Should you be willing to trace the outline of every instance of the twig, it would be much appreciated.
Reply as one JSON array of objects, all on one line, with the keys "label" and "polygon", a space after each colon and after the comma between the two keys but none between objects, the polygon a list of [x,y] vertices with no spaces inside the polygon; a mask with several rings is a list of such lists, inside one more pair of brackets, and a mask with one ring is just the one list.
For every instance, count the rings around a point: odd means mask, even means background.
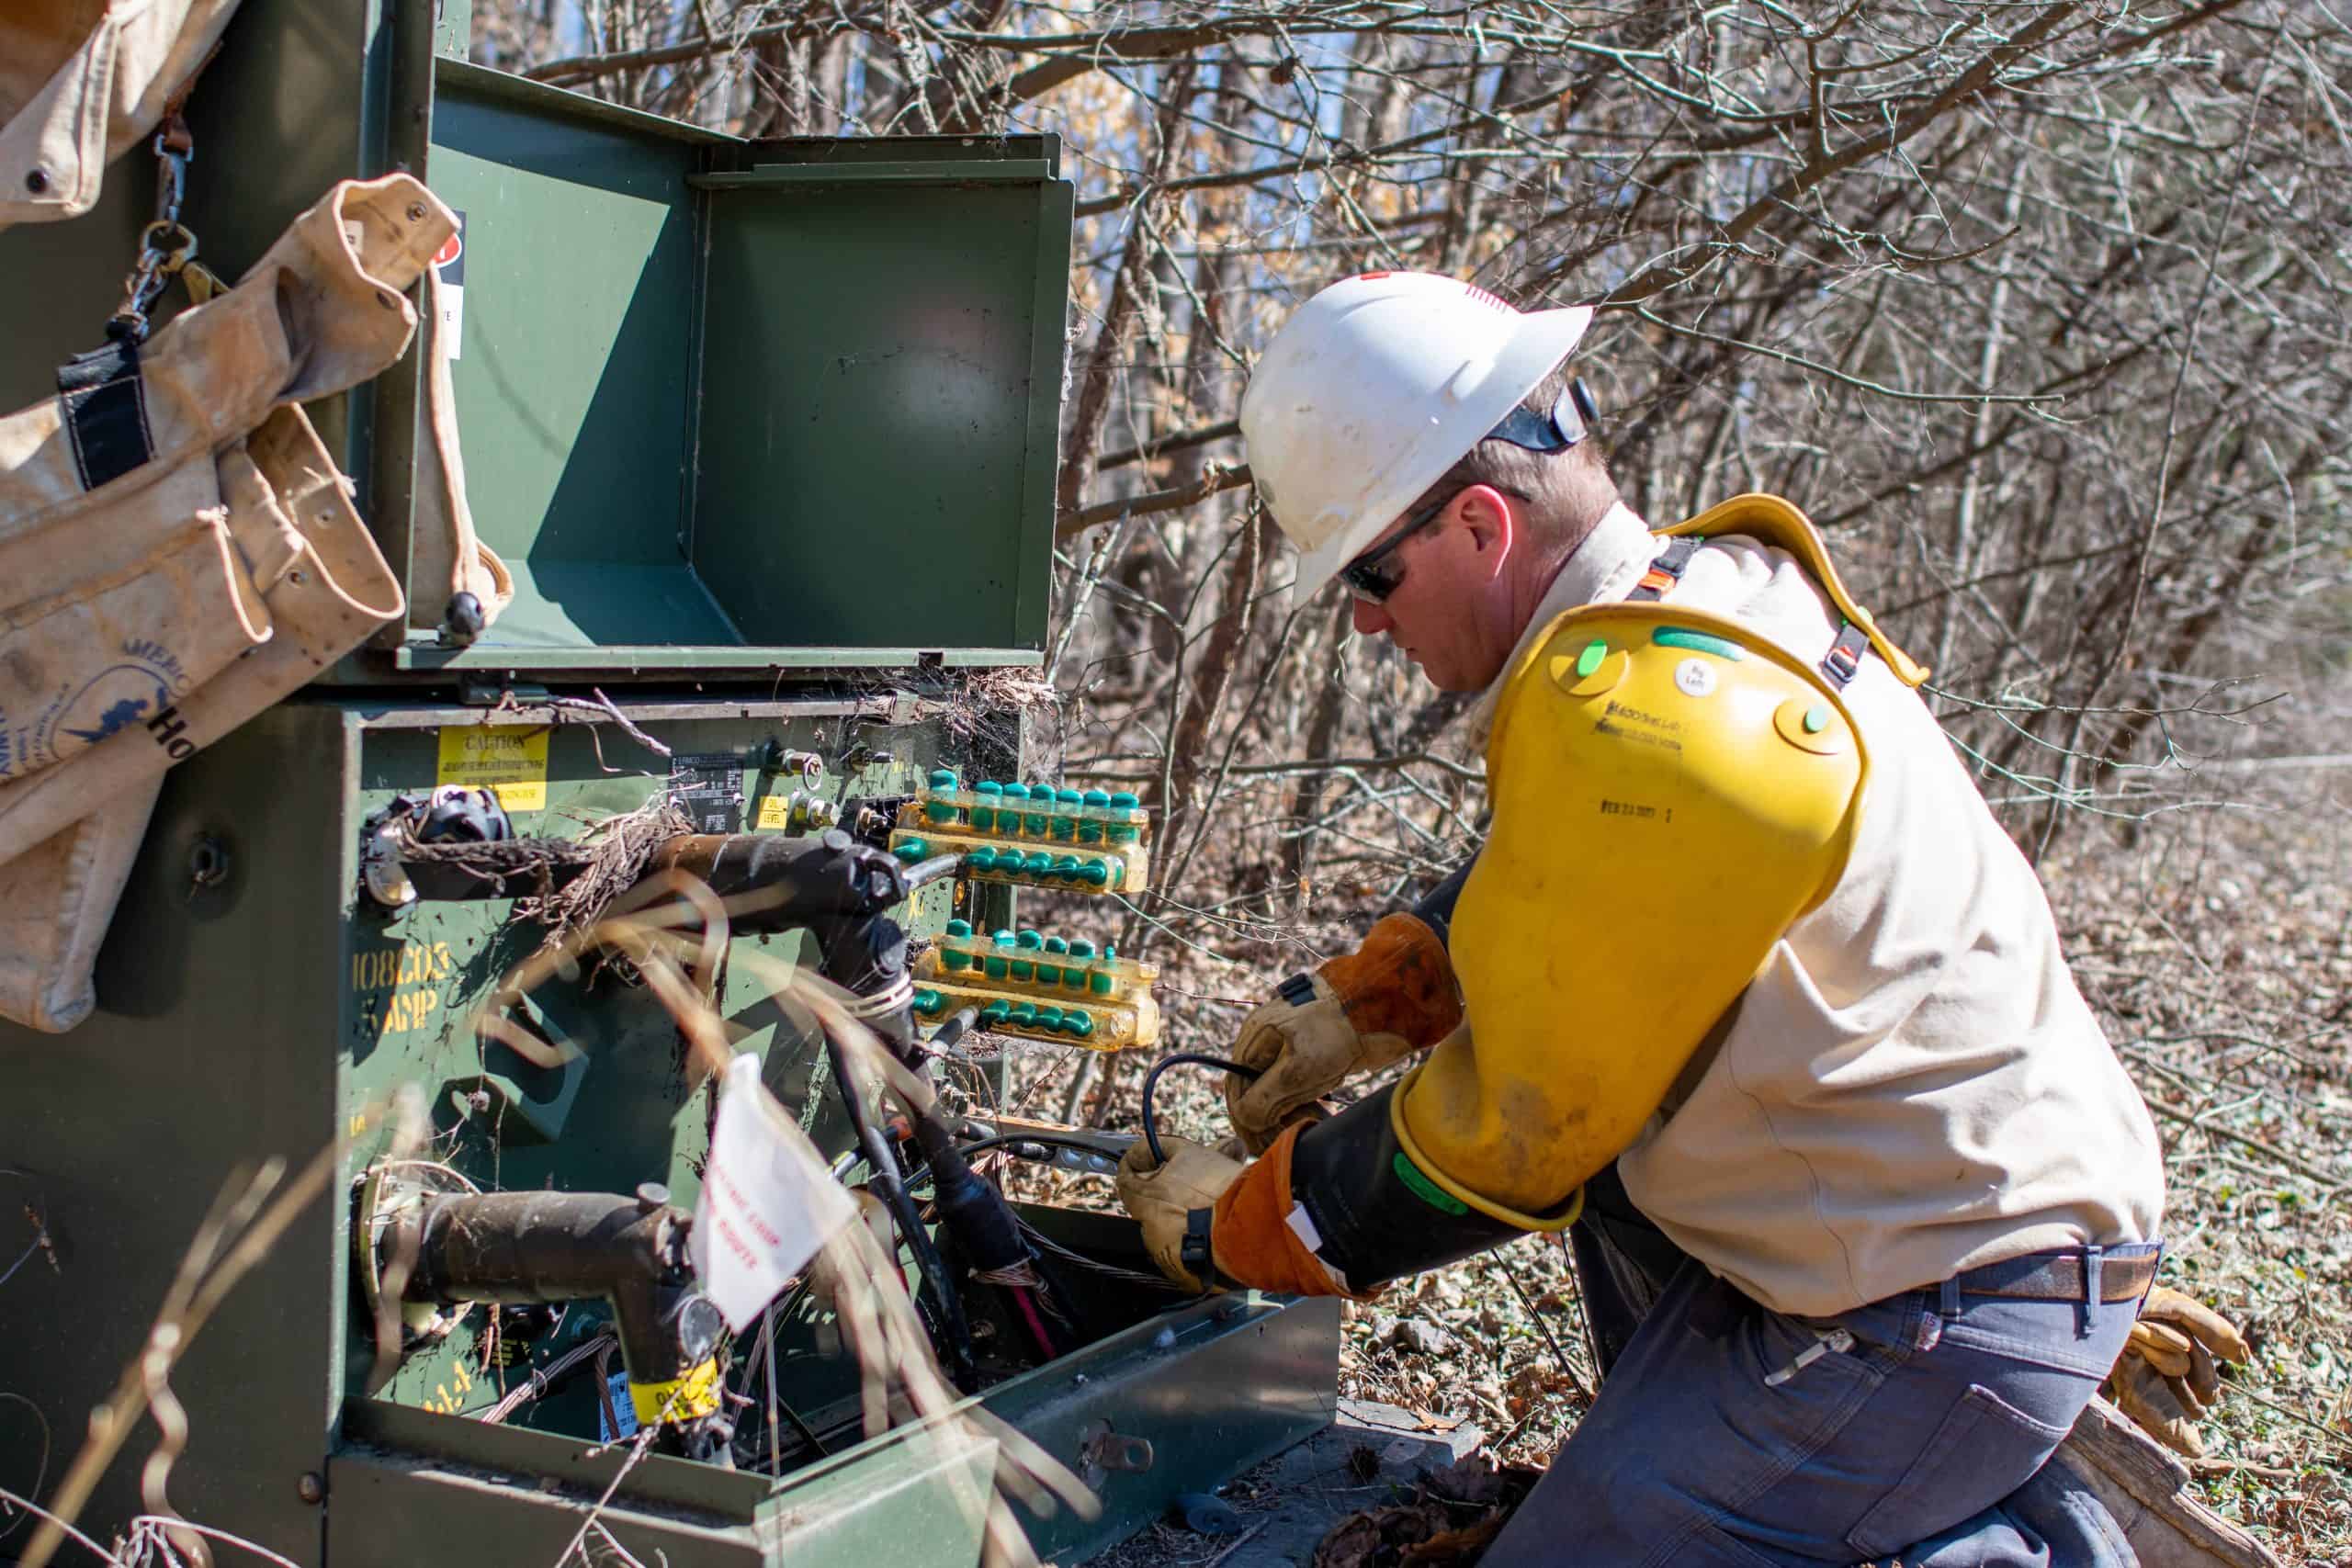
[{"label": "twig", "polygon": [[2214,1125],[2152,1097],[2143,1095],[2150,1108],[2158,1114],[2204,1134],[2235,1143],[2317,1183],[2329,1193],[2338,1190],[2346,1184],[2346,1179],[2324,1172],[2257,1139]]}]

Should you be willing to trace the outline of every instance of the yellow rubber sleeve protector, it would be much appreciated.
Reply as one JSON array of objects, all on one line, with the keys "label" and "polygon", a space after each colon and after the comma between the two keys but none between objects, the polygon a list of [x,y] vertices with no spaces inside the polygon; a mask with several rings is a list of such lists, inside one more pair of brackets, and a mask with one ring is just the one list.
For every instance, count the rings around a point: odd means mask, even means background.
[{"label": "yellow rubber sleeve protector", "polygon": [[1559,617],[1507,674],[1487,751],[1492,816],[1489,835],[1453,914],[1449,946],[1464,1000],[1465,1022],[1404,1081],[1393,1102],[1393,1124],[1409,1159],[1461,1202],[1525,1229],[1559,1229],[1564,1201],[1634,1141],[1713,1028],[1736,1002],[1788,928],[1828,895],[1845,867],[1867,767],[1861,743],[1841,698],[1811,668],[1732,620],[1650,603],[1582,606]]}]

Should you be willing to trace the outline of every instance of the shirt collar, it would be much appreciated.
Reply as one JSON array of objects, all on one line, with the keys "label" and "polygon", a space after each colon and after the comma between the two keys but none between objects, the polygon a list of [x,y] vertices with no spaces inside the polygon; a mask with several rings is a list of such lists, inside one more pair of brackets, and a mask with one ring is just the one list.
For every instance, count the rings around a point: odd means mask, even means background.
[{"label": "shirt collar", "polygon": [[1630,593],[1660,548],[1660,542],[1639,515],[1621,501],[1613,503],[1562,565],[1496,680],[1481,694],[1470,712],[1472,725],[1481,732],[1488,727],[1505,680],[1552,621],[1566,611],[1589,604],[1621,600]]}]

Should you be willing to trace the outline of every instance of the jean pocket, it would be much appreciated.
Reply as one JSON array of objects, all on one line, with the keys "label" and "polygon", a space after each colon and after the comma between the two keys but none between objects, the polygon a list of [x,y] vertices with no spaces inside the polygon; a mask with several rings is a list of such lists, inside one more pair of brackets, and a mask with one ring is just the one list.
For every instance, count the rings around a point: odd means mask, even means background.
[{"label": "jean pocket", "polygon": [[1970,1384],[1898,1483],[1865,1513],[1848,1536],[1848,1543],[1866,1559],[1896,1554],[2002,1500],[2033,1475],[2065,1438],[2065,1429],[2052,1427],[2015,1407],[1981,1384]]}]

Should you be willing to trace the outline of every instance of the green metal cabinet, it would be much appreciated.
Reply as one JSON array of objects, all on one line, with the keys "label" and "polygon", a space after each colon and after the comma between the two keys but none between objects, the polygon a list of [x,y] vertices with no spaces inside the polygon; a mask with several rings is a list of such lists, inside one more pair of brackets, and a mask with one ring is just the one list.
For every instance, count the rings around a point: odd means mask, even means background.
[{"label": "green metal cabinet", "polygon": [[[239,1164],[350,1142],[341,1179],[245,1278],[174,1375],[194,1431],[170,1478],[175,1506],[307,1566],[553,1562],[614,1476],[594,1388],[571,1383],[495,1427],[475,1417],[594,1320],[564,1318],[503,1371],[478,1356],[479,1314],[379,1379],[353,1277],[351,1181],[382,1148],[382,1098],[415,1084],[435,1117],[435,1158],[486,1188],[626,1192],[652,1180],[692,1205],[711,1111],[669,1020],[645,993],[595,973],[542,989],[535,1022],[582,1048],[564,1071],[535,1069],[462,1021],[539,937],[500,902],[425,902],[387,913],[360,891],[362,823],[395,795],[465,778],[466,741],[497,729],[517,829],[559,837],[663,795],[694,802],[718,829],[763,830],[789,817],[765,805],[807,782],[786,751],[822,759],[826,800],[907,792],[935,764],[1017,777],[1019,716],[962,710],[954,669],[1037,662],[1046,635],[1072,200],[1050,136],[743,142],[464,64],[464,0],[245,0],[190,107],[198,149],[187,216],[213,267],[232,277],[336,179],[409,169],[464,216],[451,372],[476,525],[516,571],[514,604],[471,647],[417,631],[353,654],[319,683],[172,771],[98,966],[98,1014],[62,1037],[0,1027],[0,1155],[9,1201],[39,1212],[55,1246],[0,1290],[1,1484],[53,1486],[84,1421],[136,1348],[210,1199]],[[1079,1555],[1329,1420],[1338,1342],[1333,1304],[1238,1295],[1189,1303],[1090,1275],[1089,1344],[984,1390],[978,1401],[1089,1478],[1104,1511],[1030,1521],[1041,1553]],[[649,1562],[967,1568],[996,1445],[958,1427],[855,1438],[775,1478],[655,1458],[623,1478],[605,1517],[616,1538]],[[0,231],[0,396],[13,408],[50,394],[52,367],[97,341],[153,195],[137,154],[112,168],[100,209],[77,222]],[[390,559],[406,574],[423,347],[373,382],[311,410]],[[719,996],[732,1032],[824,1148],[849,1144],[818,1041],[757,991],[737,965]],[[786,1325],[793,1408],[838,1438],[856,1411],[854,1373],[819,1313]],[[1126,1222],[1042,1210],[1032,1218],[1093,1254],[1148,1268]],[[82,1521],[102,1536],[139,1512],[142,1434],[106,1476]],[[903,915],[922,933],[958,913],[1000,924],[1010,908],[939,883]]]}]

